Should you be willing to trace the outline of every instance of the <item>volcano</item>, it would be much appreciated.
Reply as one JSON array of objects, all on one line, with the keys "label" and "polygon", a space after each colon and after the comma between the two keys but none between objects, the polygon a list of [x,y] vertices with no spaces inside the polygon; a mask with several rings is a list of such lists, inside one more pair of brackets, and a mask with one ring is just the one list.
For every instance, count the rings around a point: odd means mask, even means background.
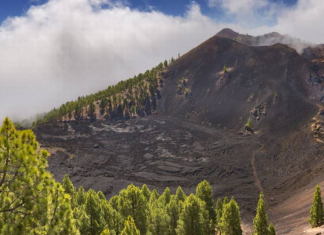
[{"label": "volcano", "polygon": [[[245,234],[251,234],[253,226],[251,221],[254,215],[259,192],[263,190],[269,210],[269,219],[275,223],[278,234],[302,234],[308,226],[307,220],[312,199],[312,190],[317,183],[324,185],[324,112],[323,108],[324,94],[324,66],[322,46],[306,47],[299,54],[290,43],[284,44],[278,43],[283,36],[275,32],[259,38],[247,35],[242,35],[229,29],[224,29],[216,35],[177,59],[162,71],[158,78],[160,85],[158,98],[149,104],[156,102],[156,111],[151,115],[146,111],[142,117],[132,118],[109,119],[101,115],[97,103],[97,120],[47,122],[37,126],[35,132],[42,147],[49,149],[52,155],[49,159],[49,169],[57,180],[62,180],[64,174],[69,174],[74,185],[103,191],[108,198],[129,184],[141,185],[145,183],[150,186],[161,190],[168,186],[174,191],[179,184],[188,193],[194,191],[197,184],[204,179],[208,180],[214,189],[214,197],[234,196],[241,206]],[[261,38],[273,38],[271,45],[257,45]]]}]

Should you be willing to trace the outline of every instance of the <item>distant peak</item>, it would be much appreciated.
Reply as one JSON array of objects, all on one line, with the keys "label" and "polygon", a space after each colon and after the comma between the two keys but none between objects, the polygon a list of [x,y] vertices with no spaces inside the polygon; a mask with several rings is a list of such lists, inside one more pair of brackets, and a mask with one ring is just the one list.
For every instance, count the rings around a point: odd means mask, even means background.
[{"label": "distant peak", "polygon": [[219,32],[216,35],[220,37],[231,38],[231,39],[236,37],[240,34],[236,32],[231,29],[227,28],[225,28],[223,29]]},{"label": "distant peak", "polygon": [[281,37],[282,35],[280,33],[276,32],[272,32],[267,34],[265,34],[271,37]]}]

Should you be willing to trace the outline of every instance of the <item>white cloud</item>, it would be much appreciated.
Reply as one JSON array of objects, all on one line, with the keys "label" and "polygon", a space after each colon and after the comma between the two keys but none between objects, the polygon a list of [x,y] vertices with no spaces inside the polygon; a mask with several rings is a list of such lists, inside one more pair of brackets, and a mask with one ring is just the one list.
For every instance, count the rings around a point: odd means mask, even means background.
[{"label": "white cloud", "polygon": [[[201,13],[199,5],[193,2],[189,7],[187,13],[182,17],[169,16],[157,11],[143,12],[125,7],[127,1],[119,1],[117,5],[108,0],[51,0],[43,5],[31,7],[24,16],[7,19],[0,27],[0,82],[1,86],[0,99],[0,119],[7,115],[14,117],[27,117],[38,112],[46,111],[67,101],[76,99],[78,96],[92,93],[151,68],[163,60],[184,53],[215,34],[224,27],[229,27],[240,32],[245,32],[255,34],[266,33],[270,31],[277,31],[299,37],[303,39],[318,42],[324,42],[324,31],[320,28],[323,21],[324,4],[323,0],[300,0],[296,7],[283,9],[277,24],[272,27],[265,26],[256,28],[243,28],[240,23],[234,24],[217,23]],[[247,14],[252,14],[248,8],[233,0],[227,0],[232,2],[235,6],[223,5],[233,14],[238,14],[241,10]],[[258,9],[263,8],[265,0],[261,0]],[[103,4],[108,5],[108,9],[99,7]],[[245,1],[257,1],[255,0],[241,0]]]},{"label": "white cloud", "polygon": [[[284,5],[282,1],[262,0],[208,0],[208,4],[210,8],[220,7],[224,12],[226,14],[234,17],[237,24],[247,28],[247,32],[254,34],[261,34],[275,31],[284,34],[288,34],[295,37],[298,37],[304,40],[317,43],[324,43],[324,32],[323,28],[324,16],[323,14],[324,10],[324,0],[298,0],[294,6],[290,6]],[[270,24],[272,26],[266,26]]]},{"label": "white cloud", "polygon": [[211,8],[221,8],[224,12],[226,14],[232,17],[236,20],[242,24],[249,26],[256,26],[264,24],[272,23],[272,22],[285,6],[279,2],[275,2],[268,0],[208,0],[208,6]]},{"label": "white cloud", "polygon": [[278,23],[272,29],[282,33],[289,34],[296,37],[299,37],[305,40],[311,41],[317,43],[324,43],[324,24],[323,26],[324,18],[324,0],[299,0],[296,6],[284,10],[278,19]]},{"label": "white cloud", "polygon": [[7,115],[14,117],[27,117],[38,112],[49,110],[67,101],[76,99],[78,96],[92,93],[151,68],[165,59],[169,59],[179,53],[184,53],[216,33],[222,27],[214,23],[208,18],[202,15],[197,4],[191,4],[185,17],[176,17],[168,16],[156,11],[148,12],[142,12],[121,6],[113,6],[107,9],[100,9],[98,5],[110,3],[105,0],[51,0],[47,4],[31,7],[25,16],[6,19],[0,28],[0,80],[1,84],[0,101],[0,117]]},{"label": "white cloud", "polygon": [[253,11],[267,7],[270,3],[266,0],[208,0],[208,3],[209,7],[217,7],[219,6],[223,8],[227,13],[234,14],[244,14],[246,15],[253,14]]}]

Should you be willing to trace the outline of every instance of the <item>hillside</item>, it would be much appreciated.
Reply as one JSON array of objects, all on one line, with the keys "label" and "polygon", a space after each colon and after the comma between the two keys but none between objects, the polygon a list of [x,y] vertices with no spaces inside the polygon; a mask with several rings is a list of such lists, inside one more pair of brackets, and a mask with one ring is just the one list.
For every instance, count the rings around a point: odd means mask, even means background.
[{"label": "hillside", "polygon": [[[80,106],[80,101],[66,104],[69,108],[62,108],[52,111],[52,119],[48,116],[36,126],[35,132],[42,147],[49,149],[52,155],[49,159],[49,169],[57,180],[62,180],[64,174],[68,174],[75,185],[102,190],[107,197],[113,196],[122,188],[131,183],[138,185],[145,183],[161,190],[168,185],[173,192],[179,184],[188,193],[193,191],[196,185],[203,179],[207,179],[214,190],[214,198],[233,195],[241,205],[242,220],[245,224],[245,232],[249,231],[259,192],[264,191],[266,200],[271,212],[269,216],[274,223],[279,234],[301,234],[307,224],[308,209],[312,199],[304,197],[300,192],[323,180],[324,127],[323,108],[324,91],[322,83],[324,76],[324,65],[321,61],[321,46],[311,48],[308,54],[299,54],[288,45],[254,46],[245,41],[235,40],[239,35],[233,31],[226,29],[166,66],[161,65],[131,80],[122,87],[117,89],[113,87],[90,97],[85,97],[86,102]],[[289,202],[290,198],[306,201],[305,209],[301,210],[301,205],[290,206]],[[286,216],[294,213],[300,213],[298,218]],[[248,122],[249,131],[244,130]],[[288,205],[284,210],[280,205]],[[76,112],[76,106],[80,111]]]}]

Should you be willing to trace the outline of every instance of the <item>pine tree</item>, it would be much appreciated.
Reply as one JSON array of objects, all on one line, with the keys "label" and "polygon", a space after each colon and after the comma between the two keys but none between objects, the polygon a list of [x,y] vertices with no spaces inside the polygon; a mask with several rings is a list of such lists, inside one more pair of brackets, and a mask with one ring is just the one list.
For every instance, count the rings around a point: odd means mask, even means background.
[{"label": "pine tree", "polygon": [[168,65],[168,61],[166,59],[164,62],[164,67],[166,68]]},{"label": "pine tree", "polygon": [[119,196],[113,196],[109,201],[109,206],[110,204],[113,209],[112,211],[111,218],[112,226],[110,227],[116,235],[120,235],[124,227],[124,223],[125,219],[122,215],[120,211],[121,211],[120,200]]},{"label": "pine tree", "polygon": [[220,199],[222,198],[218,198],[216,204],[216,223],[218,224],[222,216],[223,204],[222,200]]},{"label": "pine tree", "polygon": [[312,227],[316,227],[323,223],[323,205],[321,195],[321,190],[319,185],[317,185],[314,192],[313,202],[312,207],[310,211],[310,217],[309,221],[312,226]]},{"label": "pine tree", "polygon": [[76,222],[76,226],[79,231],[81,235],[86,234],[84,235],[88,234],[90,226],[90,219],[86,212],[85,213],[84,206],[78,206],[74,208],[73,213],[73,217],[74,217]]},{"label": "pine tree", "polygon": [[176,196],[177,200],[184,202],[186,198],[186,195],[180,186],[179,186],[176,191]]},{"label": "pine tree", "polygon": [[120,207],[120,211],[123,217],[126,218],[130,215],[134,220],[138,229],[140,230],[141,234],[146,234],[147,228],[146,226],[147,222],[147,204],[146,199],[140,189],[132,184],[127,187],[127,189],[122,190],[119,195],[118,206]]},{"label": "pine tree", "polygon": [[88,114],[91,119],[95,119],[96,115],[95,113],[96,109],[96,108],[93,102],[90,102],[89,109],[89,110]]},{"label": "pine tree", "polygon": [[160,196],[159,201],[164,205],[162,206],[166,206],[170,201],[171,196],[171,192],[169,188],[167,187],[164,191],[162,195]]},{"label": "pine tree", "polygon": [[161,197],[159,199],[155,197],[156,196],[152,193],[149,203],[148,210],[149,208],[148,219],[148,234],[151,235],[162,235],[167,234],[168,231],[169,217],[166,213],[165,208],[164,200],[159,200]]},{"label": "pine tree", "polygon": [[111,228],[114,232],[116,235],[120,235],[122,231],[124,226],[124,222],[125,220],[119,211],[118,211],[114,209],[113,210],[111,216],[112,225]]},{"label": "pine tree", "polygon": [[130,112],[134,117],[136,114],[136,110],[135,106],[132,106],[130,110]]},{"label": "pine tree", "polygon": [[0,234],[60,234],[79,234],[76,230],[71,207],[71,199],[69,195],[65,194],[61,184],[55,182],[50,173],[46,170],[48,153],[44,150],[40,150],[34,134],[29,130],[17,131],[10,120],[6,117],[0,130],[0,230]]},{"label": "pine tree", "polygon": [[159,199],[160,196],[156,189],[153,189],[152,193],[151,194],[149,202],[151,199],[152,198]]},{"label": "pine tree", "polygon": [[118,195],[111,197],[109,201],[109,203],[114,209],[118,211],[120,210],[119,205],[118,205],[120,200]]},{"label": "pine tree", "polygon": [[137,228],[133,218],[130,216],[128,216],[128,218],[125,222],[125,226],[121,234],[122,235],[139,235],[141,234],[139,230]]},{"label": "pine tree", "polygon": [[148,185],[144,184],[141,189],[142,193],[146,199],[147,201],[148,202],[150,198],[151,194],[151,192],[147,186]]},{"label": "pine tree", "polygon": [[64,177],[62,184],[63,187],[66,193],[71,194],[69,195],[74,196],[75,192],[75,188],[74,188],[73,184],[69,178],[70,177],[66,174]]},{"label": "pine tree", "polygon": [[223,71],[223,73],[226,73],[227,72],[227,68],[226,64],[224,64]]},{"label": "pine tree", "polygon": [[102,191],[99,190],[97,193],[97,197],[98,196],[100,200],[102,200],[106,201],[106,198]]},{"label": "pine tree", "polygon": [[273,224],[271,222],[268,229],[268,235],[276,235],[275,229]]},{"label": "pine tree", "polygon": [[[205,216],[209,217],[208,216],[208,212],[205,208],[205,202],[202,201],[194,195],[190,194],[186,199],[183,205],[183,209],[180,215],[180,217],[178,223],[177,230],[176,230],[178,235],[189,235],[193,234],[198,235],[205,235],[209,234],[208,231],[209,220],[205,221]],[[207,222],[207,227],[206,225]]]},{"label": "pine tree", "polygon": [[114,210],[105,197],[104,199],[101,199],[100,202],[103,214],[103,218],[105,221],[105,225],[112,229],[113,229],[114,223],[113,219],[112,221],[112,216],[114,212]]},{"label": "pine tree", "polygon": [[176,235],[177,221],[178,223],[180,211],[179,207],[181,206],[183,206],[178,204],[176,199],[175,196],[176,195],[171,195],[170,203],[166,206],[166,212],[169,217],[169,235]]},{"label": "pine tree", "polygon": [[224,206],[225,205],[230,202],[227,196],[225,196],[223,202],[223,208]]},{"label": "pine tree", "polygon": [[268,231],[268,220],[267,216],[265,203],[264,200],[264,196],[263,192],[261,192],[259,198],[256,215],[253,221],[254,227],[254,234],[257,235],[266,235]]},{"label": "pine tree", "polygon": [[69,178],[70,177],[66,174],[64,177],[62,184],[63,189],[64,187],[65,193],[66,193],[70,195],[71,197],[71,204],[72,208],[74,208],[76,203],[75,200],[75,189],[73,185],[73,184]]},{"label": "pine tree", "polygon": [[85,212],[86,212],[88,216],[90,221],[88,233],[92,235],[100,234],[103,230],[105,226],[105,221],[103,217],[103,213],[98,195],[91,188],[87,193],[87,195],[85,205]]},{"label": "pine tree", "polygon": [[[70,195],[64,193],[64,190],[61,184],[57,182],[53,185],[51,187],[48,194],[50,204],[47,205],[47,213],[42,215],[39,210],[39,216],[43,218],[47,228],[47,234],[79,234],[79,232],[76,228],[75,221],[73,217],[73,212],[71,208],[71,199]],[[41,212],[44,208],[41,209],[42,205],[37,205]],[[34,228],[33,233],[40,230]],[[34,216],[33,220],[36,218]]]},{"label": "pine tree", "polygon": [[223,208],[222,217],[219,223],[219,228],[222,235],[240,235],[242,234],[240,215],[239,207],[238,205],[233,198],[232,198],[229,203],[223,204]]},{"label": "pine tree", "polygon": [[199,183],[197,187],[196,188],[196,196],[206,203],[206,209],[208,210],[209,214],[209,219],[211,219],[215,224],[216,220],[216,215],[215,210],[213,206],[214,205],[213,194],[212,189],[208,181],[204,180],[203,182]]},{"label": "pine tree", "polygon": [[86,194],[84,188],[81,186],[80,186],[76,194],[76,203],[80,206],[84,204],[85,204],[86,200]]},{"label": "pine tree", "polygon": [[99,235],[111,235],[110,230],[108,229],[107,229],[103,230],[103,232]]}]

